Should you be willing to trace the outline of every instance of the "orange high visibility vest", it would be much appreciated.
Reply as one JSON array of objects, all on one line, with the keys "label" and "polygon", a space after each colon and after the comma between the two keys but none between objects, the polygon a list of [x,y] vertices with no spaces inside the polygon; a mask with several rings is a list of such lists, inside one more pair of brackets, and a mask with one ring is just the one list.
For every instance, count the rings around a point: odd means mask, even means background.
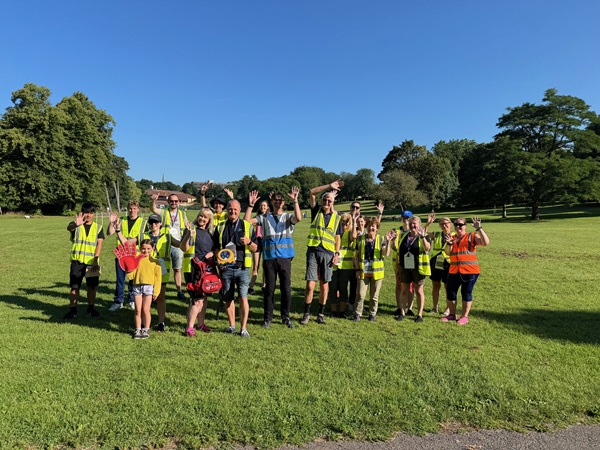
[{"label": "orange high visibility vest", "polygon": [[455,241],[452,247],[450,258],[450,263],[449,274],[480,274],[480,269],[476,255],[475,232],[465,235],[459,241],[455,236]]}]

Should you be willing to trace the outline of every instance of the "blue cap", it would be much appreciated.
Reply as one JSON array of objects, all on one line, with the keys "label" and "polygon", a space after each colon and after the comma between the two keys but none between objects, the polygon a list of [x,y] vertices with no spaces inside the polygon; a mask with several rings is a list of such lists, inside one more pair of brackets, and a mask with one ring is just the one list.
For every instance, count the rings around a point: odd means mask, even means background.
[{"label": "blue cap", "polygon": [[414,215],[413,214],[410,210],[404,210],[403,212],[402,210],[401,216],[404,217],[410,218]]}]

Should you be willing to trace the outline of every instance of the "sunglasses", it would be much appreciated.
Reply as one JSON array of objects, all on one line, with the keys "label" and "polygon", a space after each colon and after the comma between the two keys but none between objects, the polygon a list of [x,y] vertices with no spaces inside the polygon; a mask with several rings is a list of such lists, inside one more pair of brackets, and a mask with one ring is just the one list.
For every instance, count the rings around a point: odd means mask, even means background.
[{"label": "sunglasses", "polygon": [[323,199],[322,202],[325,203],[331,203],[334,202],[330,199]]},{"label": "sunglasses", "polygon": [[360,209],[360,206],[356,206],[352,205],[351,208],[354,209]]},{"label": "sunglasses", "polygon": [[169,200],[169,203],[179,203],[179,201],[177,200]]},{"label": "sunglasses", "polygon": [[463,223],[462,223],[454,223],[454,226],[457,227],[463,227],[467,225]]}]

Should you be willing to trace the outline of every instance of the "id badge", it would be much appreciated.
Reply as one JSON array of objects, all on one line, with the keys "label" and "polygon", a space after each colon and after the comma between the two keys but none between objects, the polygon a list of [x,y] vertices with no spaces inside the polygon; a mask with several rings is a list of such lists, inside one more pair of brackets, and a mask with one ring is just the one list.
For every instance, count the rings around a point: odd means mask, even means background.
[{"label": "id badge", "polygon": [[225,247],[227,249],[231,250],[235,255],[236,250],[236,246],[233,242],[229,242]]},{"label": "id badge", "polygon": [[415,269],[414,257],[411,252],[407,252],[405,255],[404,260],[404,269],[409,270]]},{"label": "id badge", "polygon": [[444,270],[444,265],[445,259],[441,254],[437,256],[435,264],[435,268],[440,270]]},{"label": "id badge", "polygon": [[365,261],[364,266],[364,273],[373,273],[373,261],[368,260],[370,261]]}]

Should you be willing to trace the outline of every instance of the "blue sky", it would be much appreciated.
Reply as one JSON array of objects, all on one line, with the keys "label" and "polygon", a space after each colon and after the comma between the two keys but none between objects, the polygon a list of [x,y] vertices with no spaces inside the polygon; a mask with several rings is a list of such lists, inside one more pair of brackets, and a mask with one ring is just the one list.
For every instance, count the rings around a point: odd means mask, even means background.
[{"label": "blue sky", "polygon": [[387,151],[407,138],[430,148],[437,141],[468,138],[487,143],[497,132],[495,124],[507,107],[529,102],[540,103],[545,90],[555,86],[560,94],[578,96],[600,113],[598,38],[597,29],[600,1],[508,0],[497,2],[305,0],[287,1],[94,1],[5,1],[0,19],[0,38],[3,43],[0,61],[0,109],[10,106],[10,93],[30,82],[50,88],[53,104],[79,90],[115,118],[115,153],[127,159],[133,179],[169,180],[179,184],[203,180],[230,181],[254,174],[260,179],[285,175],[300,165],[314,165],[333,172],[355,172],[364,166],[378,173]]}]

